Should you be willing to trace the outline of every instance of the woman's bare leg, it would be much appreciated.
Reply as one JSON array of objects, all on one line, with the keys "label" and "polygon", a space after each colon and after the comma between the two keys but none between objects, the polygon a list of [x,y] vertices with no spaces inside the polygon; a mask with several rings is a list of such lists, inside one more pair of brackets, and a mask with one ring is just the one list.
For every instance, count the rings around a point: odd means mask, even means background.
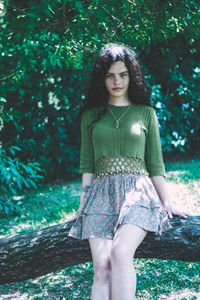
[{"label": "woman's bare leg", "polygon": [[114,237],[111,253],[112,278],[112,300],[133,300],[135,295],[136,287],[136,274],[135,269],[133,265],[133,260],[134,254],[136,250],[148,232],[134,225],[130,224],[124,224],[118,229]]},{"label": "woman's bare leg", "polygon": [[93,263],[94,275],[94,279],[92,287],[92,300],[111,300],[111,267],[110,256],[112,244],[113,241],[108,239],[100,238],[91,238],[90,240],[89,238],[89,243],[92,255]]}]

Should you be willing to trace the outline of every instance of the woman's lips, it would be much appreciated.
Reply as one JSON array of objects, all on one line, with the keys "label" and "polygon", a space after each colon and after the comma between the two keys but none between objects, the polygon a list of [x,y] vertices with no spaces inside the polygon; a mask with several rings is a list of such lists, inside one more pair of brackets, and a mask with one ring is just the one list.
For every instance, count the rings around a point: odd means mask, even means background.
[{"label": "woman's lips", "polygon": [[123,88],[113,88],[113,90],[118,91],[119,91]]}]

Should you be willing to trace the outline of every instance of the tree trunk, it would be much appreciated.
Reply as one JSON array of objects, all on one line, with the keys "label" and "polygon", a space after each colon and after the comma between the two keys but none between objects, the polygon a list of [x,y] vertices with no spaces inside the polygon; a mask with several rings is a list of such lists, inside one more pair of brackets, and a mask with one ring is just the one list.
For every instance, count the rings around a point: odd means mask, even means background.
[{"label": "tree trunk", "polygon": [[[4,284],[13,282],[17,282],[47,274],[53,271],[81,263],[92,261],[89,245],[87,240],[81,241],[68,237],[67,235],[74,221],[64,223],[30,232],[26,232],[0,239],[0,284]],[[138,249],[136,253],[135,257],[140,258],[149,258],[170,259],[186,261],[200,261],[200,216],[196,216],[185,218],[175,217],[169,221],[174,228],[163,233],[162,236],[151,233],[148,234]]]}]

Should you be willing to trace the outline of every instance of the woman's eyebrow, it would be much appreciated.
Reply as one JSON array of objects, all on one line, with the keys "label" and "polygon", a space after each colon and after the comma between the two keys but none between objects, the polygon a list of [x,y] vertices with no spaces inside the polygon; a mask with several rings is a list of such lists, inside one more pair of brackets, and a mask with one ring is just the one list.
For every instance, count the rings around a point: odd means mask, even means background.
[{"label": "woman's eyebrow", "polygon": [[[124,71],[122,72],[118,73],[120,74],[129,73],[127,72],[129,71]],[[115,73],[107,72],[107,74],[113,74]]]}]

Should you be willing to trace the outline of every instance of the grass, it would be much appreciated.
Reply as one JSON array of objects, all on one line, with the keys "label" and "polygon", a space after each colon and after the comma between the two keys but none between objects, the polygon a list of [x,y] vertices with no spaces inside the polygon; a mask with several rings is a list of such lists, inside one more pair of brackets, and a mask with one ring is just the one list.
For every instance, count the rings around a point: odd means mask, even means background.
[{"label": "grass", "polygon": [[[41,188],[37,191],[20,195],[15,199],[21,202],[21,211],[20,216],[14,216],[1,219],[0,236],[1,237],[48,226],[66,221],[69,216],[78,208],[81,180],[75,180],[70,182],[57,185],[49,185]],[[154,299],[158,300],[165,299],[188,299],[186,300],[200,299],[200,262],[187,262],[168,260],[146,259],[135,259],[135,266],[138,274],[137,293],[137,299],[143,299],[147,300]],[[67,299],[90,299],[91,288],[93,277],[93,273],[92,262],[82,264],[64,269],[31,280],[27,280],[19,283],[8,284],[0,286],[0,299],[46,299],[50,300]],[[200,160],[195,159],[187,162],[166,163],[167,178],[166,179],[171,201],[177,208],[186,210],[195,215],[200,215]]]}]

